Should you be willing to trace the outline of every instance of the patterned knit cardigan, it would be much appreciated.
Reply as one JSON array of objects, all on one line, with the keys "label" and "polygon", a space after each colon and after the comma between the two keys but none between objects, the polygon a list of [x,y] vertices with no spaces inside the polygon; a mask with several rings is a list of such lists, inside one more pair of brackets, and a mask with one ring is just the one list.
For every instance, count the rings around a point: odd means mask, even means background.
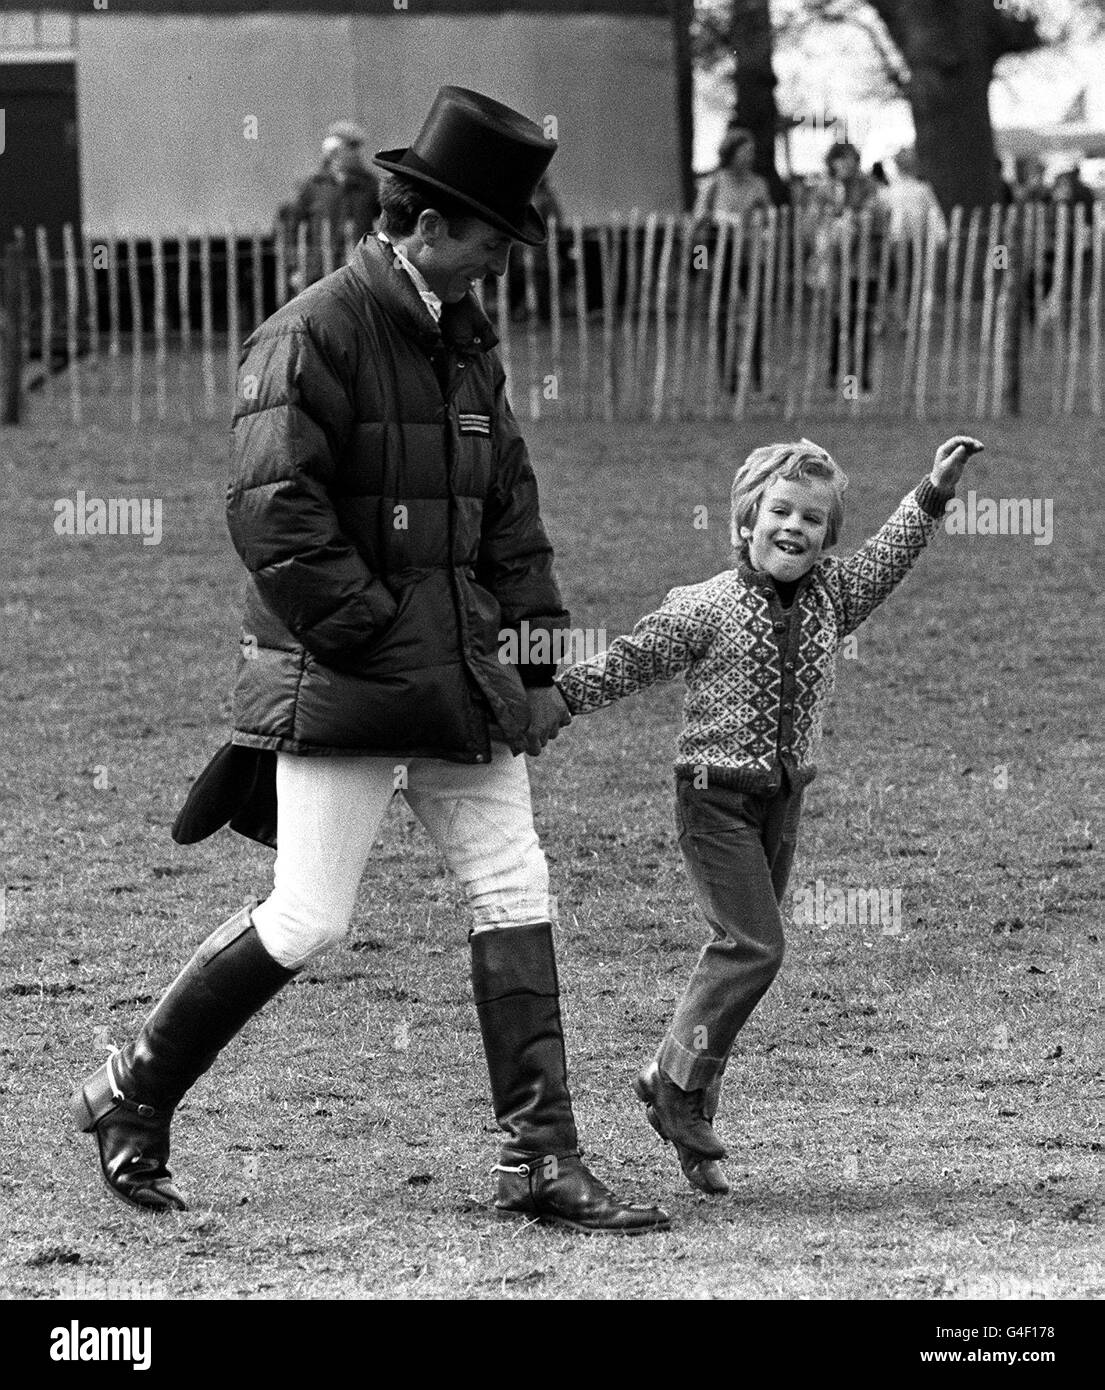
[{"label": "patterned knit cardigan", "polygon": [[700,776],[704,769],[708,782],[750,792],[774,792],[781,786],[781,768],[785,766],[795,788],[809,783],[817,773],[813,758],[820,740],[823,713],[834,687],[836,650],[904,578],[936,530],[951,494],[937,490],[927,479],[904,498],[887,523],[850,558],[824,557],[799,581],[791,607],[783,609],[771,576],[751,569],[746,548],[737,566],[699,584],[672,589],[658,610],[640,619],[631,635],[620,637],[596,657],[576,663],[555,679],[572,713],[590,712],[657,682],[684,674],[687,688],[675,767],[678,774]]}]

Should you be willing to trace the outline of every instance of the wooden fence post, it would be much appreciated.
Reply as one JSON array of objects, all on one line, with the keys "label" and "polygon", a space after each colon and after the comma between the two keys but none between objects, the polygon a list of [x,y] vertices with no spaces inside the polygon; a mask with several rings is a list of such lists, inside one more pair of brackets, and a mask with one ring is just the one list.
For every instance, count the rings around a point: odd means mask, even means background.
[{"label": "wooden fence post", "polygon": [[36,228],[36,249],[39,280],[41,313],[40,322],[40,351],[43,370],[43,389],[45,398],[52,406],[54,391],[52,368],[52,350],[54,327],[54,308],[52,270],[46,229],[41,225]]},{"label": "wooden fence post", "polygon": [[738,337],[738,323],[740,312],[740,280],[744,254],[745,232],[743,213],[737,213],[730,221],[730,260],[727,272],[728,292],[718,327],[719,335],[724,323],[723,349],[720,353],[720,371],[723,393],[732,393],[735,378]]},{"label": "wooden fence post", "polygon": [[153,316],[155,348],[155,390],[157,420],[163,420],[167,417],[168,395],[167,370],[167,327],[166,282],[164,242],[161,233],[155,233],[151,240],[154,293]]},{"label": "wooden fence post", "polygon": [[540,419],[543,394],[540,378],[545,374],[540,372],[538,335],[539,303],[536,278],[535,251],[531,245],[523,245],[524,299],[526,330],[526,371],[530,386],[529,393],[529,419],[534,420]]},{"label": "wooden fence post", "polygon": [[942,333],[939,363],[939,386],[938,411],[942,414],[947,412],[952,366],[952,360],[955,343],[956,295],[959,252],[962,228],[963,207],[957,204],[951,211],[946,257]]},{"label": "wooden fence post", "polygon": [[864,374],[868,377],[868,393],[871,385],[870,367],[874,345],[868,341],[867,327],[871,274],[870,254],[873,219],[872,209],[868,207],[861,210],[857,270],[857,299],[853,340],[853,357],[857,385],[851,396],[851,413],[856,414],[859,410]]},{"label": "wooden fence post", "polygon": [[993,358],[993,331],[994,327],[996,250],[999,244],[1001,211],[1000,204],[993,204],[990,209],[989,225],[983,269],[983,295],[975,413],[978,418],[985,418],[989,379]]},{"label": "wooden fence post", "polygon": [[930,212],[925,230],[924,245],[924,260],[921,297],[921,312],[917,350],[914,412],[917,419],[925,418],[927,410],[928,378],[933,314],[935,299],[935,284],[939,226],[934,213]]},{"label": "wooden fence post", "polygon": [[672,214],[665,218],[656,286],[656,358],[653,381],[652,419],[654,423],[663,419],[664,395],[668,369],[668,302],[670,286],[670,268],[674,243],[676,220]]},{"label": "wooden fence post", "polygon": [[971,210],[968,225],[962,278],[960,283],[958,373],[958,388],[956,406],[960,412],[967,410],[970,333],[977,254],[981,230],[982,208],[976,207]]},{"label": "wooden fence post", "polygon": [[128,283],[131,317],[131,343],[132,357],[131,388],[131,419],[134,424],[141,423],[142,395],[144,318],[141,299],[137,239],[136,234],[127,234]]},{"label": "wooden fence post", "polygon": [[585,419],[590,417],[590,353],[584,231],[581,217],[577,216],[572,221],[572,235],[575,264],[575,311],[578,349],[578,418]]},{"label": "wooden fence post", "polygon": [[[748,276],[748,292],[745,298],[745,322],[739,362],[739,370],[732,413],[734,420],[743,417],[753,363],[753,355],[758,329],[762,292],[764,245],[764,220],[760,208],[753,211],[750,235],[751,266]],[[760,374],[765,370],[761,341],[757,370]],[[736,279],[736,265],[732,270]]]},{"label": "wooden fence post", "polygon": [[13,239],[5,248],[2,274],[0,278],[0,424],[19,424],[22,414],[23,350],[23,278],[25,273],[22,246],[18,240]]},{"label": "wooden fence post", "polygon": [[62,228],[66,313],[66,365],[69,384],[70,416],[73,424],[81,424],[83,415],[80,379],[78,330],[79,312],[79,282],[75,235],[72,224],[66,223]]},{"label": "wooden fence post", "polygon": [[200,259],[202,368],[204,387],[204,409],[206,419],[214,419],[216,390],[214,360],[213,325],[212,258],[212,235],[209,226],[201,230],[199,243]]},{"label": "wooden fence post", "polygon": [[565,387],[563,355],[563,311],[561,289],[560,260],[561,230],[556,217],[550,217],[548,225],[548,236],[546,246],[549,283],[549,305],[550,345],[554,395],[550,398],[559,401]]},{"label": "wooden fence post", "polygon": [[191,393],[190,389],[192,344],[190,263],[190,236],[187,228],[181,228],[177,234],[177,301],[180,324],[180,356],[178,379],[184,418],[187,422],[192,420]]},{"label": "wooden fence post", "polygon": [[606,227],[599,227],[599,257],[602,267],[602,420],[613,420],[616,403],[616,383],[614,379],[614,319],[617,313],[617,266],[619,262],[619,224],[614,220]]},{"label": "wooden fence post", "polygon": [[1101,339],[1102,333],[1103,282],[1105,280],[1105,204],[1099,198],[1095,204],[1092,228],[1092,267],[1089,303],[1090,328],[1089,349],[1091,397],[1091,411],[1096,416],[1101,416],[1103,408]]},{"label": "wooden fence post", "polygon": [[1064,413],[1072,414],[1074,410],[1079,369],[1084,265],[1086,242],[1085,210],[1081,204],[1075,204],[1074,211],[1072,257],[1070,285],[1068,350],[1066,368],[1066,379],[1063,405]]},{"label": "wooden fence post", "polygon": [[686,387],[687,339],[688,311],[691,295],[690,269],[693,246],[693,215],[684,213],[680,222],[680,252],[677,275],[676,308],[673,384],[670,400],[670,418],[674,420],[682,418],[684,408]]}]

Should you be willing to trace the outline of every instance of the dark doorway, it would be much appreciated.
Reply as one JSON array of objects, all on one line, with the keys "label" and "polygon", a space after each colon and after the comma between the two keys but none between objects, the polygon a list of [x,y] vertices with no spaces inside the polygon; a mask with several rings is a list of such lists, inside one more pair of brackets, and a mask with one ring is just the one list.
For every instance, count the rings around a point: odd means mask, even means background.
[{"label": "dark doorway", "polygon": [[5,145],[0,157],[0,245],[7,243],[15,226],[22,226],[33,249],[35,229],[40,224],[47,229],[52,247],[61,247],[61,227],[68,221],[79,235],[81,222],[75,63],[69,62],[0,63],[0,107],[5,111]]}]

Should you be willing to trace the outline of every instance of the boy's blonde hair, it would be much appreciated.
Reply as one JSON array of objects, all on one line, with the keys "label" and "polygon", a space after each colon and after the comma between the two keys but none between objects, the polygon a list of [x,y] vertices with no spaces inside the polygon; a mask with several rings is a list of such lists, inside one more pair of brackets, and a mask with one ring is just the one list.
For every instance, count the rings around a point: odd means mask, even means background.
[{"label": "boy's blonde hair", "polygon": [[740,527],[754,527],[760,502],[766,490],[775,479],[816,479],[828,482],[834,491],[827,522],[825,546],[835,545],[843,522],[844,512],[843,493],[848,484],[847,476],[827,451],[810,440],[804,438],[796,442],[769,444],[753,451],[736,473],[731,489],[731,542],[734,549],[741,548]]}]

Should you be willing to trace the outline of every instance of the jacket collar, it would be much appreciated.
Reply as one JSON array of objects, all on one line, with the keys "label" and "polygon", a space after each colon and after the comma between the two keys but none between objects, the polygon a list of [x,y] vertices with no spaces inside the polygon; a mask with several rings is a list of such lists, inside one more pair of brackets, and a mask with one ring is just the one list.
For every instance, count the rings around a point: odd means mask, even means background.
[{"label": "jacket collar", "polygon": [[350,263],[354,273],[370,294],[406,335],[416,340],[429,355],[443,345],[460,354],[472,356],[489,351],[500,341],[489,321],[471,291],[458,304],[444,304],[440,324],[435,324],[422,302],[410,277],[397,261],[390,246],[370,231],[357,245]]}]

